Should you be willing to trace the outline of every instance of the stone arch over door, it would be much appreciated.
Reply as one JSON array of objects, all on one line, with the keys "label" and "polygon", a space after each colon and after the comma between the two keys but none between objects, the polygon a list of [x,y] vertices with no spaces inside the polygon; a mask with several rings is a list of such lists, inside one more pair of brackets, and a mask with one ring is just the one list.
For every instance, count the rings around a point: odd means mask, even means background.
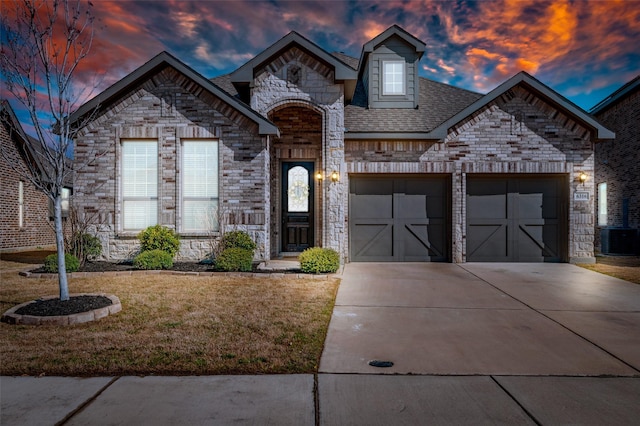
[{"label": "stone arch over door", "polygon": [[289,163],[310,162],[314,165],[309,184],[312,186],[313,204],[312,221],[313,225],[312,240],[308,246],[323,246],[323,226],[324,222],[323,191],[324,182],[316,180],[313,175],[319,170],[324,176],[323,153],[325,134],[325,115],[322,109],[310,103],[302,101],[287,101],[275,105],[268,113],[268,118],[280,129],[280,137],[272,137],[270,147],[270,160],[271,230],[271,257],[275,257],[286,250],[283,243],[283,234],[285,230],[283,224],[284,217],[283,212],[283,163]]}]

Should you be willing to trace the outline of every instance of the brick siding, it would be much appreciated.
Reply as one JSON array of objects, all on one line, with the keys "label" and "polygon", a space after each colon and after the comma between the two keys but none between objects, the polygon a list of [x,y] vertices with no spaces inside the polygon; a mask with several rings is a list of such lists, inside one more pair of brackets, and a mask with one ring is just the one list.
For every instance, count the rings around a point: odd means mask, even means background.
[{"label": "brick siding", "polygon": [[[623,227],[623,200],[628,200],[628,221],[627,226],[631,228],[640,229],[640,89],[635,91],[600,113],[596,116],[606,127],[615,132],[616,136],[614,141],[605,141],[597,143],[595,148],[596,170],[596,186],[601,183],[607,182],[607,199],[608,221],[607,226],[614,227]],[[603,227],[596,226],[596,240],[598,248],[601,248],[600,233]]]},{"label": "brick siding", "polygon": [[[581,170],[593,177],[593,150],[588,130],[523,88],[515,87],[453,128],[443,143],[432,141],[347,141],[345,145],[345,156],[349,173],[443,173],[452,175],[452,208],[453,216],[452,237],[454,262],[466,262],[466,222],[465,187],[467,174],[553,174],[566,177],[569,182],[569,261],[593,260],[593,215],[594,211],[593,192],[593,178],[583,184],[576,182],[577,175]],[[591,195],[589,201],[573,202],[573,192],[578,191],[588,191]]]},{"label": "brick siding", "polygon": [[132,258],[140,248],[134,233],[127,233],[122,230],[122,209],[120,195],[120,143],[122,139],[148,138],[157,140],[159,160],[158,223],[176,230],[181,234],[181,248],[176,259],[203,259],[211,250],[211,239],[215,234],[204,233],[192,234],[181,233],[180,198],[180,144],[182,139],[219,139],[219,203],[221,210],[228,215],[226,221],[250,233],[258,245],[255,258],[264,259],[269,247],[269,238],[265,200],[268,196],[266,141],[257,134],[257,125],[214,96],[201,91],[199,87],[171,68],[166,68],[127,96],[115,103],[87,126],[76,141],[76,164],[91,163],[76,173],[74,202],[81,215],[90,215],[96,217],[92,229],[102,241],[104,257],[112,260]]},{"label": "brick siding", "polygon": [[[9,131],[5,123],[0,123],[0,139],[3,156],[0,157],[0,251],[11,251],[55,246],[55,236],[52,225],[49,221],[49,205],[48,198],[5,162],[5,155],[11,164],[18,165],[24,162],[19,154]],[[22,228],[19,227],[18,196],[18,185],[19,181],[23,181],[23,197],[24,201],[23,214],[24,219]]]}]

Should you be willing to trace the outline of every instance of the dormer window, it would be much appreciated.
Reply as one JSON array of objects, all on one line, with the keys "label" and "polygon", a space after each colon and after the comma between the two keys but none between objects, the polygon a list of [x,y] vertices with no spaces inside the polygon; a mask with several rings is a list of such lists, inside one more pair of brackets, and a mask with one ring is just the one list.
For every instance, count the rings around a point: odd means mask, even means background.
[{"label": "dormer window", "polygon": [[383,86],[382,95],[405,95],[405,65],[404,61],[383,61]]}]

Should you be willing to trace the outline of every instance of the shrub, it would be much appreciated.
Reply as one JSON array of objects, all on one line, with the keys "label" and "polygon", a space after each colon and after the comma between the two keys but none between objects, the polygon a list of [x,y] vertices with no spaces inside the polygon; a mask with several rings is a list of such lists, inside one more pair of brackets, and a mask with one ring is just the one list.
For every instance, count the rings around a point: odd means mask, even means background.
[{"label": "shrub", "polygon": [[248,233],[244,231],[237,230],[225,233],[223,237],[221,242],[223,250],[231,248],[239,248],[251,251],[252,253],[256,248],[256,244],[251,238]]},{"label": "shrub", "polygon": [[[79,270],[80,263],[77,257],[69,253],[65,253],[65,264],[66,272],[74,272]],[[58,263],[57,254],[51,254],[46,257],[44,265],[46,272],[51,273],[58,273]]]},{"label": "shrub", "polygon": [[158,249],[154,249],[142,252],[134,258],[133,264],[135,268],[147,270],[168,269],[173,266],[173,262],[172,255],[165,251]]},{"label": "shrub", "polygon": [[215,260],[216,269],[223,271],[235,271],[248,272],[252,270],[253,255],[253,251],[247,249],[236,247],[231,247],[223,250]]},{"label": "shrub", "polygon": [[152,250],[161,250],[169,254],[173,258],[180,248],[180,240],[178,235],[171,229],[160,225],[155,225],[147,228],[138,234],[138,238],[141,244],[141,252],[144,252]]},{"label": "shrub", "polygon": [[83,265],[89,258],[94,258],[101,255],[102,249],[102,245],[99,238],[90,234],[77,232],[79,233],[74,234],[70,242],[70,248],[69,246],[70,253],[77,257]]},{"label": "shrub", "polygon": [[340,265],[339,255],[334,249],[314,247],[307,249],[300,254],[299,257],[302,272],[309,273],[333,273],[337,271]]}]

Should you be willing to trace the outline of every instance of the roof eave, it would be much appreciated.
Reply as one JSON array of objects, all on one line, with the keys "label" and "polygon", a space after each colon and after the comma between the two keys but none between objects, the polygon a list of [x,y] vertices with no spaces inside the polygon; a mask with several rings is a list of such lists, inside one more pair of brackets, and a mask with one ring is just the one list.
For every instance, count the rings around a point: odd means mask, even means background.
[{"label": "roof eave", "polygon": [[539,95],[559,107],[565,110],[584,124],[595,131],[595,139],[604,140],[615,138],[615,133],[606,128],[590,115],[586,112],[525,72],[522,71],[500,85],[490,92],[467,107],[435,128],[431,133],[435,136],[442,138],[446,137],[449,129],[464,119],[496,99],[507,91],[520,84],[523,84],[527,86]]},{"label": "roof eave", "polygon": [[165,64],[174,68],[239,111],[249,118],[257,124],[261,135],[278,135],[278,128],[268,120],[237,99],[231,96],[213,83],[173,56],[166,52],[161,52],[149,61],[83,105],[75,112],[71,115],[70,120],[72,125],[76,123],[84,116],[119,94],[127,91],[130,87],[161,66]]},{"label": "roof eave", "polygon": [[433,132],[345,132],[344,135],[345,140],[391,140],[389,139],[398,140],[437,140],[442,138],[434,137]]},{"label": "roof eave", "polygon": [[252,83],[254,76],[254,69],[260,66],[292,44],[296,44],[313,55],[317,57],[334,68],[334,77],[336,81],[340,81],[357,80],[357,71],[326,51],[297,33],[292,31],[288,34],[247,62],[231,74],[231,81],[234,85]]}]

